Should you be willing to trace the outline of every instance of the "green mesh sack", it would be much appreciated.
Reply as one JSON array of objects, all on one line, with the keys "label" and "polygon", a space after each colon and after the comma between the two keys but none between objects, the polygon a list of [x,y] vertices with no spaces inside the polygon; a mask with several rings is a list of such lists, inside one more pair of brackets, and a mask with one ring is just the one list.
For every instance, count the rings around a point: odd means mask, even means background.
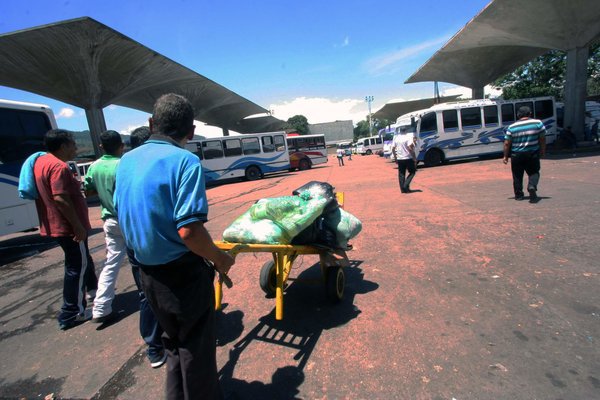
[{"label": "green mesh sack", "polygon": [[324,215],[324,224],[336,233],[336,240],[339,248],[346,248],[349,240],[358,235],[362,229],[362,224],[360,220],[348,212],[340,208]]},{"label": "green mesh sack", "polygon": [[289,196],[261,199],[226,229],[223,235],[224,240],[232,242],[247,243],[280,244],[289,244],[293,237],[310,225],[323,211],[325,207],[330,200],[319,196],[312,197],[307,193],[303,193],[299,196]]}]

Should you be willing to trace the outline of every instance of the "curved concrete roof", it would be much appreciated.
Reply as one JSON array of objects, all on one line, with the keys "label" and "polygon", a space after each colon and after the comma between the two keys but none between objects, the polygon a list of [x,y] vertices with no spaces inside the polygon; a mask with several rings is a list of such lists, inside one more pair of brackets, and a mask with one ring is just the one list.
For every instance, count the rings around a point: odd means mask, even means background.
[{"label": "curved concrete roof", "polygon": [[600,0],[494,0],[487,6],[413,74],[404,82],[443,81],[473,88],[482,87],[530,60],[553,49],[566,50],[587,45],[600,36]]},{"label": "curved concrete roof", "polygon": [[247,122],[243,120],[246,116],[267,112],[267,110],[218,84],[125,36],[109,27],[90,18],[85,17],[0,35],[0,85],[21,89],[55,99],[86,109],[100,109],[111,104],[123,106],[151,113],[155,100],[164,93],[173,92],[187,97],[193,105],[196,113],[195,118],[206,123],[244,133],[257,131],[262,125],[257,122]]},{"label": "curved concrete roof", "polygon": [[[428,108],[437,103],[435,98],[428,98],[426,99],[421,99],[390,103],[385,104],[384,106],[372,115],[374,118],[391,120],[395,122],[398,117],[413,111]],[[454,95],[442,97],[438,101],[443,103],[456,100],[461,95]]]}]

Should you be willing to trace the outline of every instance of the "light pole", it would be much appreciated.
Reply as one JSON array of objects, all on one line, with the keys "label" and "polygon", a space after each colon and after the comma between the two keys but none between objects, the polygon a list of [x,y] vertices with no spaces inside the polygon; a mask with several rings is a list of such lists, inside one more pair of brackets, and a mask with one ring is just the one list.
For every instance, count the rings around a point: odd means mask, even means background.
[{"label": "light pole", "polygon": [[371,104],[374,99],[374,97],[372,96],[365,96],[365,101],[367,102],[368,106],[368,112],[369,132],[369,136],[372,136],[372,125],[371,108]]}]

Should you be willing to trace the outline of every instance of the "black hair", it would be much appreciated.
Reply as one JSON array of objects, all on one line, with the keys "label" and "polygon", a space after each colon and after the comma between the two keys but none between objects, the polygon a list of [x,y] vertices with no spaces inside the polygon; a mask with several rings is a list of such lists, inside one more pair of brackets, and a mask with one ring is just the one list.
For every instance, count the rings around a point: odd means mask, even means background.
[{"label": "black hair", "polygon": [[141,126],[132,131],[130,137],[130,145],[132,149],[138,147],[144,143],[150,137],[151,133],[149,127],[145,126]]},{"label": "black hair", "polygon": [[47,132],[44,138],[44,144],[47,151],[51,153],[58,151],[63,144],[68,144],[75,141],[72,132],[66,130],[60,129],[52,129]]},{"label": "black hair", "polygon": [[526,106],[520,106],[517,112],[517,118],[520,119],[526,117],[530,117],[532,114],[530,107]]},{"label": "black hair", "polygon": [[160,96],[154,105],[152,118],[153,126],[153,132],[171,137],[176,140],[182,139],[188,134],[193,125],[194,117],[194,111],[192,105],[185,97],[171,93]]},{"label": "black hair", "polygon": [[116,155],[116,153],[123,144],[122,139],[119,133],[113,130],[108,130],[100,134],[100,140],[103,148],[106,153],[110,155]]}]

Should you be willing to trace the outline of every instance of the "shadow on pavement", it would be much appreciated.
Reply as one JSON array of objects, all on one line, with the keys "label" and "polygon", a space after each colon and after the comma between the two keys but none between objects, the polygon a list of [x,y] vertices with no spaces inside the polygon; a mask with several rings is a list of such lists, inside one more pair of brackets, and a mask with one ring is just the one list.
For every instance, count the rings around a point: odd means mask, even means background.
[{"label": "shadow on pavement", "polygon": [[[314,282],[320,280],[321,272],[319,264],[315,264],[304,271],[287,287],[284,299],[284,319],[280,321],[275,320],[274,309],[267,315],[260,318],[258,324],[245,336],[234,345],[230,352],[228,361],[219,372],[222,387],[227,397],[234,399],[295,399],[299,392],[298,388],[304,380],[304,369],[323,331],[344,325],[362,313],[354,304],[354,295],[367,293],[377,289],[379,285],[373,282],[364,280],[364,274],[359,267],[362,261],[353,260],[350,267],[344,269],[346,280],[344,297],[339,304],[332,304],[326,297],[322,282],[317,285],[309,285],[304,282]],[[290,348],[298,352],[292,358],[299,363],[279,368],[274,371],[270,383],[256,381],[250,382],[233,377],[235,367],[241,355],[254,341],[260,341],[279,346]]]}]

